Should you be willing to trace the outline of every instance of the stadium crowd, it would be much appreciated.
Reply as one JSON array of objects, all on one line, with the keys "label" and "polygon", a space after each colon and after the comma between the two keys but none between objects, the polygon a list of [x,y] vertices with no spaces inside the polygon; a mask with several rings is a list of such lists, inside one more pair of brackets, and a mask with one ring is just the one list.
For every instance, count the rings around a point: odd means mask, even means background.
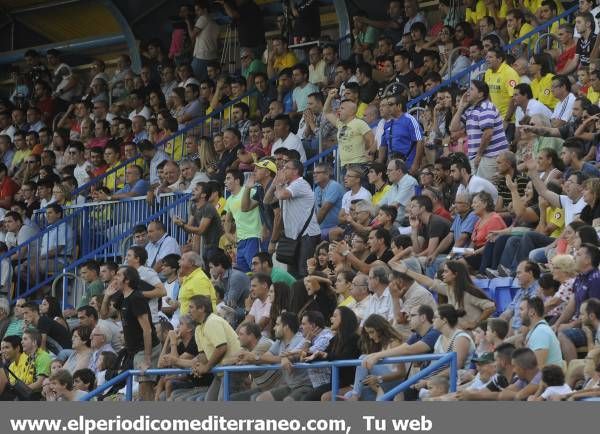
[{"label": "stadium crowd", "polygon": [[[277,364],[281,369],[231,375],[231,400],[332,400],[329,368],[295,369],[293,363],[361,359],[361,366],[339,369],[339,400],[374,400],[428,364],[377,364],[383,357],[457,352],[460,388],[449,394],[449,369],[440,370],[395,398],[407,400],[571,400],[600,397],[600,78],[599,7],[591,0],[580,0],[575,15],[547,25],[556,39],[537,45],[538,35],[519,39],[573,5],[555,0],[439,0],[439,20],[422,13],[416,0],[390,0],[385,20],[374,20],[359,10],[352,13],[352,54],[342,59],[336,43],[321,42],[295,49],[288,43],[318,41],[321,34],[318,2],[295,0],[289,3],[290,24],[266,42],[261,9],[252,0],[214,1],[238,28],[240,69],[230,73],[220,62],[221,30],[205,0],[181,7],[169,41],[152,40],[141,43],[142,68],[134,72],[128,55],[120,55],[115,71],[96,59],[87,78],[62,60],[64,53],[27,51],[23,68],[15,71],[16,90],[0,104],[0,253],[2,257],[0,277],[1,398],[27,400],[79,400],[126,369],[190,368],[188,376],[136,376],[136,397],[141,400],[218,400],[223,398],[222,375],[210,373],[215,366]],[[122,264],[91,259],[78,268],[86,288],[75,306],[62,306],[47,292],[23,299],[12,294],[14,282],[34,273],[56,274],[58,267],[35,271],[23,264],[19,246],[46,228],[37,226],[36,212],[44,212],[48,226],[60,222],[66,207],[87,202],[126,201],[144,196],[150,204],[164,193],[191,193],[189,214],[170,217],[189,237],[181,244],[160,220],[137,225]],[[42,259],[76,255],[66,251],[77,236],[67,224],[59,225],[36,252]],[[123,384],[117,383],[94,399],[123,400]],[[511,299],[499,299],[491,284],[504,278]],[[336,145],[338,150],[305,167],[304,161]],[[467,68],[471,71],[443,87],[438,86]],[[516,41],[508,53],[501,47]]]}]

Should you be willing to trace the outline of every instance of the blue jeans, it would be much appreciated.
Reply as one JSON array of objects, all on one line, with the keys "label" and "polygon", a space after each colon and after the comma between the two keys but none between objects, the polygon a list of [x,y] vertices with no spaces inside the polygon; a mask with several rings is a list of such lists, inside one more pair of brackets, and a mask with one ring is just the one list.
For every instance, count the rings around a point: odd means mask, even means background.
[{"label": "blue jeans", "polygon": [[201,59],[194,57],[193,58],[191,63],[191,67],[196,78],[201,81],[202,80],[208,78],[207,69],[208,63],[209,65],[210,60]]},{"label": "blue jeans", "polygon": [[[376,393],[369,387],[365,387],[362,382],[368,375],[381,376],[390,374],[393,370],[392,365],[376,364],[371,371],[361,366],[357,366],[355,372],[355,377],[353,389],[350,393],[355,396],[359,396],[361,401],[372,401],[376,399]],[[382,389],[386,391],[389,390],[401,382],[399,380],[392,381],[388,381],[381,384]],[[366,355],[362,355],[358,358],[362,360],[368,356]]]},{"label": "blue jeans", "polygon": [[447,255],[438,255],[431,264],[426,267],[426,273],[425,273],[427,277],[434,279],[439,268],[447,259]]},{"label": "blue jeans", "polygon": [[544,264],[548,262],[548,260],[546,256],[545,247],[535,249],[529,252],[529,259],[535,262],[542,263]]}]

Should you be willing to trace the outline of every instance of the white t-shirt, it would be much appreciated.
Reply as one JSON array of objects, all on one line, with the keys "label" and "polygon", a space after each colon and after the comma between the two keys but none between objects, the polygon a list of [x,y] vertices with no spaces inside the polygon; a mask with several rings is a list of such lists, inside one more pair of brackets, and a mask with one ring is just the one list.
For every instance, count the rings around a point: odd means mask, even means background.
[{"label": "white t-shirt", "polygon": [[218,58],[218,46],[219,26],[210,18],[206,15],[201,15],[195,22],[194,27],[201,30],[196,37],[194,44],[193,56],[198,59],[211,60]]},{"label": "white t-shirt", "polygon": [[[316,236],[322,234],[316,217],[316,213],[313,209],[315,201],[313,190],[304,178],[299,178],[289,184],[286,188],[291,194],[291,198],[286,200],[280,201],[280,206],[282,210],[283,221],[285,222],[284,227],[286,237],[296,239],[299,235],[303,235]],[[304,233],[300,234],[300,232],[309,217],[308,213],[313,211],[308,225]]]},{"label": "white t-shirt", "polygon": [[461,194],[468,193],[472,195],[482,191],[487,191],[492,197],[495,204],[498,198],[498,192],[495,186],[489,181],[483,178],[473,175],[469,181],[467,188],[461,183],[458,188],[456,194],[457,196]]},{"label": "white t-shirt", "polygon": [[[169,306],[167,302],[168,299],[175,300],[174,293],[174,287],[178,284],[178,280],[176,278],[172,283],[164,282],[164,284],[167,294],[166,296],[162,297],[162,303],[163,307],[165,306]],[[180,309],[178,308],[173,314],[170,320],[166,315],[161,313],[161,316],[165,316],[170,321],[175,329],[179,324],[180,314]]]},{"label": "white t-shirt", "polygon": [[584,200],[583,195],[575,204],[567,195],[560,195],[560,201],[561,205],[564,210],[564,217],[565,225],[569,224],[574,220],[575,216],[581,213],[586,204]]},{"label": "white t-shirt", "polygon": [[572,392],[572,389],[566,384],[564,384],[560,386],[548,386],[540,396],[544,399],[547,400],[551,397],[557,395],[564,395]]},{"label": "white t-shirt", "polygon": [[134,117],[137,116],[143,116],[146,120],[150,118],[152,114],[150,110],[147,106],[144,106],[142,110],[140,112],[136,112],[136,110],[135,109],[131,111],[128,117],[130,121],[133,121]]},{"label": "white t-shirt", "polygon": [[352,194],[351,190],[347,191],[342,198],[342,210],[343,208],[347,214],[350,210],[350,205],[352,201],[357,200],[366,200],[371,202],[372,196],[370,192],[361,186],[360,190],[356,194]]},{"label": "white t-shirt", "polygon": [[81,165],[76,165],[74,171],[74,176],[78,183],[78,187],[82,186],[90,180],[90,177],[87,170],[92,170],[92,166],[90,162],[86,161]]},{"label": "white t-shirt", "polygon": [[551,119],[555,119],[562,120],[566,122],[570,120],[572,113],[573,106],[576,98],[574,94],[570,93],[569,92],[568,96],[557,104],[553,112]]},{"label": "white t-shirt", "polygon": [[[140,279],[153,286],[153,287],[159,284],[162,284],[157,272],[151,268],[144,266],[140,266],[137,270],[139,274]],[[157,323],[159,319],[158,298],[147,299],[150,309],[153,323]]]},{"label": "white t-shirt", "polygon": [[517,107],[515,113],[516,125],[518,126],[521,120],[525,115],[529,116],[538,115],[542,115],[550,119],[553,115],[552,111],[544,104],[535,99],[530,99],[526,108],[525,113],[521,107]]},{"label": "white t-shirt", "polygon": [[273,156],[274,151],[280,148],[292,149],[298,151],[300,155],[300,158],[302,162],[306,161],[306,154],[302,143],[300,138],[295,134],[290,132],[288,136],[287,136],[285,140],[279,139],[273,144],[271,152]]}]

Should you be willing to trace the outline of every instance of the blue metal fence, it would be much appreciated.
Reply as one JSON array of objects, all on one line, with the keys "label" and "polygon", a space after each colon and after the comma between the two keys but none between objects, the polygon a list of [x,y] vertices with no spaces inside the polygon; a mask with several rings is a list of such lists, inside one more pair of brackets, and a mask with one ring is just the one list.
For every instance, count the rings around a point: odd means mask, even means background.
[{"label": "blue metal fence", "polygon": [[68,212],[66,217],[47,227],[45,231],[38,233],[26,241],[12,248],[0,256],[0,263],[7,265],[0,267],[0,279],[11,303],[19,297],[26,297],[45,287],[50,285],[55,275],[60,273],[65,264],[72,262],[79,254],[81,246],[80,235],[85,232],[84,221],[81,217],[84,211],[78,210],[73,212]]},{"label": "blue metal fence", "polygon": [[[419,381],[446,367],[449,367],[450,392],[456,392],[458,375],[457,362],[457,356],[455,352],[440,354],[428,354],[387,358],[380,360],[377,364],[392,364],[422,362],[432,362],[429,366],[406,380],[377,399],[379,401],[389,400]],[[332,392],[332,398],[335,402],[339,389],[339,368],[361,366],[362,360],[354,360],[322,361],[310,363],[297,363],[293,365],[293,369],[304,369],[331,368]],[[230,386],[230,377],[232,373],[245,373],[270,370],[280,370],[282,365],[274,364],[272,365],[243,365],[221,366],[215,367],[210,371],[214,374],[223,374],[223,400],[228,401],[231,393]],[[133,398],[133,377],[142,373],[138,370],[128,370],[121,373],[93,391],[89,392],[83,399],[87,401],[99,396],[117,384],[126,381],[125,399],[130,402]],[[144,375],[155,375],[159,376],[170,375],[191,375],[191,369],[151,369],[146,371]]]}]

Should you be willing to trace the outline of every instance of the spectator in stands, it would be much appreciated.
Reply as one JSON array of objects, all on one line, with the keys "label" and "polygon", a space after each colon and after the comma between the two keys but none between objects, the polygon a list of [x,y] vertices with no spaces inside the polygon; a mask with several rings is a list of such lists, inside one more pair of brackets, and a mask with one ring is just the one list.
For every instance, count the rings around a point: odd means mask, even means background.
[{"label": "spectator in stands", "polygon": [[556,62],[556,72],[559,74],[569,74],[576,70],[579,60],[576,54],[578,40],[574,36],[574,28],[573,24],[567,23],[563,23],[559,25],[557,35],[559,40],[562,45],[563,49],[559,50],[556,48],[551,49],[550,52]]},{"label": "spectator in stands", "polygon": [[264,117],[268,113],[270,105],[272,101],[277,100],[277,89],[270,84],[268,77],[265,73],[260,72],[255,74],[253,81],[254,86],[257,92],[257,106],[260,116]]},{"label": "spectator in stands", "polygon": [[27,360],[24,365],[19,367],[14,361],[15,365],[10,368],[17,368],[15,374],[34,392],[40,392],[44,379],[50,376],[50,368],[51,358],[50,354],[41,347],[42,337],[38,331],[34,329],[30,329],[23,332],[22,343],[23,353],[27,356]]},{"label": "spectator in stands", "polygon": [[[148,369],[157,367],[161,346],[156,334],[150,309],[147,299],[141,291],[137,290],[140,286],[140,278],[136,269],[130,266],[121,266],[105,293],[106,297],[113,298],[117,308],[121,310],[121,315],[123,322],[123,330],[125,342],[125,347],[129,353],[135,354],[133,361],[134,369],[139,369],[143,372]],[[140,384],[140,399],[145,400],[153,400],[152,376],[141,376],[137,379]]]},{"label": "spectator in stands", "polygon": [[279,115],[274,118],[274,132],[277,139],[273,145],[272,144],[271,152],[273,152],[280,148],[284,148],[298,151],[302,162],[306,161],[306,154],[301,139],[291,131],[290,117],[284,113]]},{"label": "spectator in stands", "polygon": [[[23,218],[18,212],[9,211],[4,216],[4,222],[6,230],[6,235],[5,242],[9,250],[17,246],[22,245],[37,234],[38,230],[31,226],[23,224]],[[11,260],[17,261],[21,258],[21,262],[28,253],[28,246],[23,246],[19,252],[15,253],[11,256]],[[31,252],[35,256],[36,252]]]},{"label": "spectator in stands", "polygon": [[[199,377],[205,375],[214,367],[219,365],[234,355],[239,353],[241,348],[238,336],[228,323],[224,319],[213,313],[212,301],[209,297],[197,295],[190,300],[190,317],[199,324],[196,330],[196,342],[199,353],[195,359],[192,368],[192,375]],[[205,401],[214,401],[222,399],[223,392],[222,377],[215,375],[205,397]],[[238,389],[245,376],[232,375],[231,381],[233,390]]]},{"label": "spectator in stands", "polygon": [[92,329],[91,338],[91,345],[92,353],[88,367],[90,369],[96,374],[100,371],[100,364],[99,366],[100,356],[105,352],[115,353],[115,349],[112,347],[111,342],[113,339],[113,333],[109,327],[104,324],[98,324]]},{"label": "spectator in stands", "polygon": [[514,370],[514,374],[517,376],[518,380],[502,390],[498,396],[498,400],[527,400],[528,397],[535,394],[542,380],[542,375],[537,363],[537,359],[535,354],[530,348],[518,348],[512,354],[512,365]]},{"label": "spectator in stands", "polygon": [[232,267],[231,259],[221,250],[217,250],[208,257],[211,280],[214,286],[220,286],[224,291],[224,301],[226,305],[235,310],[235,326],[244,318],[244,303],[248,295],[250,288],[250,278],[243,272]]},{"label": "spectator in stands", "polygon": [[[133,239],[134,241],[132,245],[143,247],[148,243],[147,234],[147,229],[146,225],[141,224],[143,225],[136,225],[133,230]],[[114,271],[117,272],[116,268]]]},{"label": "spectator in stands", "polygon": [[148,235],[148,242],[145,247],[148,257],[146,262],[146,266],[154,269],[158,273],[160,273],[162,269],[162,265],[161,260],[166,256],[170,254],[180,255],[181,251],[177,240],[171,236],[167,234],[165,225],[159,220],[156,220],[149,223],[147,231]]},{"label": "spectator in stands", "polygon": [[268,331],[268,326],[270,323],[270,319],[271,303],[268,294],[272,283],[269,275],[262,273],[254,273],[251,280],[250,289],[250,296],[249,298],[254,300],[242,323],[255,323],[260,327],[260,331],[265,335]]},{"label": "spectator in stands", "polygon": [[465,154],[455,154],[451,161],[451,175],[454,181],[459,184],[456,195],[467,193],[472,195],[482,191],[487,192],[492,198],[493,203],[495,204],[498,198],[498,193],[496,187],[486,179],[472,174],[471,164]]},{"label": "spectator in stands", "polygon": [[269,78],[273,78],[285,69],[287,68],[291,68],[298,63],[298,61],[294,53],[288,49],[288,44],[285,38],[281,36],[276,36],[271,39],[270,47],[268,49],[267,71]]},{"label": "spectator in stands", "polygon": [[545,105],[534,97],[531,86],[526,83],[521,83],[515,86],[515,92],[513,96],[513,101],[516,107],[515,118],[517,127],[524,116],[529,116],[530,118],[535,115],[541,115],[550,119],[552,115],[551,110]]},{"label": "spectator in stands", "polygon": [[586,336],[587,342],[588,354],[593,350],[595,350],[600,344],[600,300],[597,298],[590,298],[583,305],[582,303],[581,312],[582,328]]},{"label": "spectator in stands", "polygon": [[184,252],[179,262],[179,269],[180,287],[178,299],[180,306],[180,313],[182,316],[187,314],[189,309],[189,304],[192,297],[198,295],[203,295],[210,298],[215,309],[217,300],[215,290],[211,282],[202,269],[203,265],[202,257],[197,252]]},{"label": "spectator in stands", "polygon": [[265,252],[258,252],[252,260],[252,273],[261,273],[269,275],[273,283],[283,282],[289,286],[296,282],[295,278],[285,270],[279,267],[274,266],[270,253]]},{"label": "spectator in stands", "polygon": [[103,185],[112,191],[116,191],[124,187],[125,168],[121,166],[120,155],[120,149],[118,145],[109,142],[104,150],[104,160],[108,166],[106,170],[109,174],[104,178]]},{"label": "spectator in stands", "polygon": [[191,20],[186,20],[188,35],[194,44],[192,66],[195,76],[201,79],[207,78],[207,64],[218,57],[218,45],[219,25],[208,15],[208,6],[203,0],[199,0],[195,2],[194,12],[195,10],[196,20],[193,26]]},{"label": "spectator in stands", "polygon": [[436,279],[434,280],[419,274],[407,268],[406,264],[401,262],[395,265],[395,270],[406,274],[422,285],[429,288],[432,291],[447,296],[449,304],[453,306],[457,311],[462,310],[466,312],[460,316],[459,327],[466,330],[472,330],[494,313],[496,306],[483,291],[474,285],[468,274],[466,266],[462,263],[458,261],[448,261],[443,265],[442,272],[442,281]]},{"label": "spectator in stands", "polygon": [[520,312],[519,313],[522,324],[530,329],[524,339],[525,346],[533,351],[537,360],[538,367],[543,367],[549,365],[563,366],[563,362],[559,342],[553,330],[543,318],[544,312],[544,305],[542,299],[534,296],[530,298],[522,299],[519,305]]},{"label": "spectator in stands", "polygon": [[133,121],[136,116],[141,116],[147,119],[151,117],[151,112],[149,108],[145,104],[144,98],[140,91],[135,90],[130,92],[128,97],[129,105],[132,111],[130,112],[128,117],[129,121]]},{"label": "spectator in stands", "polygon": [[332,171],[331,165],[323,162],[316,165],[313,173],[315,185],[314,191],[315,199],[315,211],[321,230],[321,239],[327,239],[329,230],[337,225],[338,221],[338,216],[341,210],[344,191],[343,187],[336,181],[331,179]]},{"label": "spectator in stands", "polygon": [[[40,339],[39,346],[42,350],[46,350],[52,343],[52,348],[57,352],[63,349],[71,349],[71,340],[70,335],[67,329],[55,320],[47,316],[40,316],[39,307],[36,303],[28,302],[23,305],[23,318],[26,325],[35,327],[40,332]],[[51,343],[48,339],[52,339]]]},{"label": "spectator in stands", "polygon": [[535,297],[538,293],[540,288],[538,281],[540,277],[540,269],[538,264],[532,261],[527,260],[522,262],[517,266],[516,277],[520,287],[505,311],[501,313],[500,318],[510,322],[511,330],[511,334],[515,334],[520,332],[522,323],[520,314],[516,311],[520,308],[521,301]]},{"label": "spectator in stands", "polygon": [[65,361],[62,368],[72,373],[80,369],[88,368],[90,362],[92,353],[91,346],[91,338],[92,328],[80,325],[73,330],[72,337],[72,352]]},{"label": "spectator in stands", "polygon": [[589,67],[592,53],[596,40],[596,21],[594,16],[589,12],[584,12],[580,11],[577,15],[575,21],[575,28],[579,38],[577,42],[575,58],[577,62],[578,67]]},{"label": "spectator in stands", "polygon": [[552,328],[557,331],[564,359],[568,362],[576,358],[578,348],[587,344],[586,335],[582,328],[581,319],[581,305],[590,298],[600,298],[600,270],[597,269],[600,264],[600,251],[597,246],[590,244],[583,244],[576,252],[575,259],[580,273],[576,278],[573,284],[573,295],[569,300],[560,317],[557,319]]},{"label": "spectator in stands", "polygon": [[558,102],[556,104],[551,119],[552,123],[552,127],[558,128],[564,126],[571,118],[576,97],[571,91],[571,84],[567,76],[557,75],[552,79],[552,93]]},{"label": "spectator in stands", "polygon": [[118,189],[112,194],[107,194],[101,190],[95,190],[92,194],[93,200],[98,201],[125,200],[136,197],[146,196],[148,192],[149,186],[148,181],[142,178],[143,170],[140,166],[133,164],[135,165],[129,165],[125,170],[125,183],[122,188]]},{"label": "spectator in stands", "polygon": [[293,102],[293,112],[304,112],[308,106],[308,95],[318,92],[318,88],[315,84],[308,82],[309,72],[308,68],[304,63],[299,63],[292,67],[292,76],[295,87],[292,94]]},{"label": "spectator in stands", "polygon": [[414,195],[414,190],[418,183],[409,173],[407,167],[402,159],[391,159],[387,166],[387,175],[391,185],[389,192],[379,201],[379,206],[388,205],[396,207],[398,210],[396,222],[401,223],[405,216],[405,212],[410,200]]},{"label": "spectator in stands", "polygon": [[0,208],[9,209],[12,205],[15,194],[19,191],[19,186],[8,174],[8,169],[5,164],[0,162]]},{"label": "spectator in stands", "polygon": [[39,256],[39,272],[43,277],[48,273],[53,274],[63,269],[74,253],[75,241],[73,230],[70,223],[66,221],[59,223],[63,218],[63,208],[59,205],[55,203],[51,203],[46,208],[45,214],[46,214],[47,227],[58,225],[49,231],[45,229],[41,241]]}]

